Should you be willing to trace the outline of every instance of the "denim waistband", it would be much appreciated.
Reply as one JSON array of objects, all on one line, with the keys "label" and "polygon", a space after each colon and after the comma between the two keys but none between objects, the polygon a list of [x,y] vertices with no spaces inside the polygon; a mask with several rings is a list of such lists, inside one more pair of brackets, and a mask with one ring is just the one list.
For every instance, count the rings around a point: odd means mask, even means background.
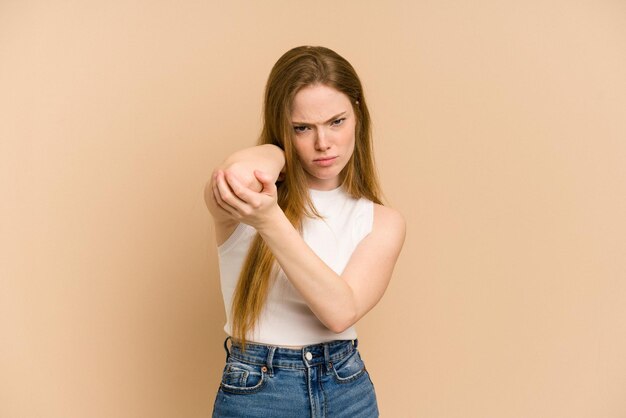
[{"label": "denim waistband", "polygon": [[[299,369],[304,369],[315,366],[324,365],[328,368],[332,368],[332,363],[341,360],[355,351],[358,345],[358,339],[352,340],[338,340],[305,346],[301,348],[290,348],[254,343],[246,343],[246,348],[245,352],[242,351],[241,344],[230,337],[227,337],[224,343],[227,361],[230,357],[240,361],[261,366],[266,366],[271,375],[273,367]],[[229,338],[231,341],[231,346],[229,351],[228,344]]]}]

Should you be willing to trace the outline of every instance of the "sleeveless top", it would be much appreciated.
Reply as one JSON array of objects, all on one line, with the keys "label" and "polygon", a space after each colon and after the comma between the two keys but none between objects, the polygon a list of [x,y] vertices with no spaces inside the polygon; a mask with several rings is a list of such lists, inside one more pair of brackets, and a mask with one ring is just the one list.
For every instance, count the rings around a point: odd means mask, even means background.
[{"label": "sleeveless top", "polygon": [[[314,205],[322,219],[304,217],[303,224],[302,237],[312,250],[334,271],[340,275],[343,271],[356,247],[363,238],[372,231],[374,203],[366,198],[357,199],[351,198],[341,187],[330,191],[309,190]],[[271,283],[266,302],[254,330],[249,331],[246,338],[251,342],[275,345],[308,345],[335,340],[356,339],[356,330],[353,326],[340,333],[335,333],[324,326],[310,309],[300,294],[293,286],[280,267],[276,266],[277,276]],[[240,223],[228,239],[218,247],[221,287],[227,319],[224,329],[228,335],[232,335],[231,305],[234,293],[242,266],[256,232],[253,227]]]}]

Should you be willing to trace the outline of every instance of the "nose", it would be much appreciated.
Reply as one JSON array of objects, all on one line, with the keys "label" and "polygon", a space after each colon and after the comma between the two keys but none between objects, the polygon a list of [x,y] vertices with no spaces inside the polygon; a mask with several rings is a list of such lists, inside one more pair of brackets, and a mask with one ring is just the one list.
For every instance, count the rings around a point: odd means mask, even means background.
[{"label": "nose", "polygon": [[330,142],[324,129],[318,129],[315,144],[315,149],[319,151],[324,151],[330,148]]}]

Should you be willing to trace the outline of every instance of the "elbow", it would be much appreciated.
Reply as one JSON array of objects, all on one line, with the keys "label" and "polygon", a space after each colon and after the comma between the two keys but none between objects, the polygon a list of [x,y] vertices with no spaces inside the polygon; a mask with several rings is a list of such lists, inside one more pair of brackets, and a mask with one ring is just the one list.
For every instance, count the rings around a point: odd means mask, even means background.
[{"label": "elbow", "polygon": [[356,323],[357,319],[356,313],[351,313],[350,315],[346,315],[339,318],[335,318],[327,324],[328,329],[337,334],[343,333],[345,331]]}]

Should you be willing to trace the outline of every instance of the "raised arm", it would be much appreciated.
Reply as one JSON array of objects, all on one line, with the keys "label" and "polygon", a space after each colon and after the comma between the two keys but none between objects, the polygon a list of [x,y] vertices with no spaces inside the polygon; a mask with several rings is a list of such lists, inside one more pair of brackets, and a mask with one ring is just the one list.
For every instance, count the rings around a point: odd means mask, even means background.
[{"label": "raised arm", "polygon": [[275,185],[258,172],[265,188],[259,193],[250,190],[226,173],[218,171],[216,175],[216,192],[220,206],[234,218],[251,225],[256,229],[270,248],[289,280],[300,293],[319,320],[333,332],[340,333],[355,323],[378,303],[387,287],[405,238],[405,221],[397,211],[380,205],[374,206],[374,224],[371,233],[359,243],[342,274],[338,275],[319,258],[294,228],[276,203]]},{"label": "raised arm", "polygon": [[226,173],[248,189],[260,191],[262,186],[255,176],[253,171],[258,170],[268,174],[270,181],[276,182],[285,164],[284,153],[278,146],[267,144],[244,149],[236,152],[229,156],[213,173],[210,180],[205,184],[204,197],[207,207],[212,215],[214,221],[217,244],[221,245],[232,233],[239,223],[239,220],[235,219],[218,205],[213,191],[215,174],[218,170]]}]

